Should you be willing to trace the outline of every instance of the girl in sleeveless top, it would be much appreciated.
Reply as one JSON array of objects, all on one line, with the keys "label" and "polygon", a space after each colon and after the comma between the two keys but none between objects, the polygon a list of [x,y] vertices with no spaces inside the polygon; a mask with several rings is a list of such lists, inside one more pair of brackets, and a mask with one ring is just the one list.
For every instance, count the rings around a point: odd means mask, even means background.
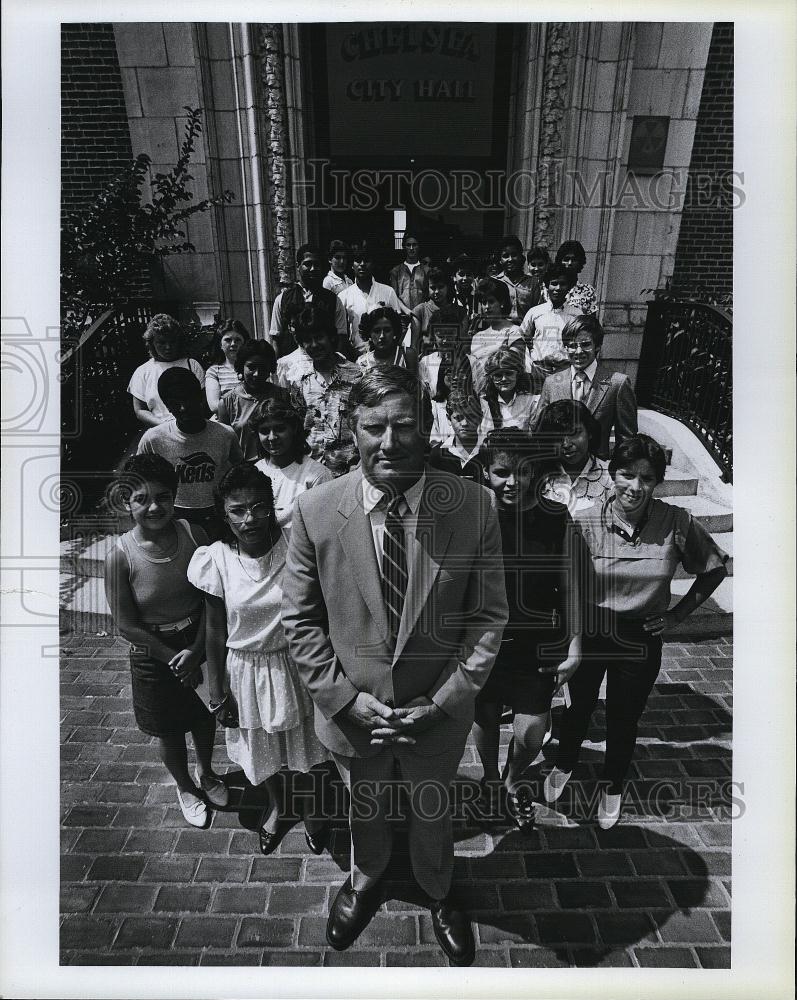
[{"label": "girl in sleeveless top", "polygon": [[[216,721],[194,690],[202,679],[200,664],[204,654],[204,621],[202,597],[187,580],[187,567],[196,548],[208,540],[201,528],[173,518],[177,476],[173,467],[161,456],[142,453],[127,460],[117,485],[135,525],[120,538],[105,563],[105,587],[109,605],[120,634],[131,643],[130,658],[135,721],[142,732],[157,737],[162,761],[176,782],[179,805],[187,822],[200,828],[209,820],[203,794],[211,804],[222,807],[228,804],[228,789],[213,771],[211,763]],[[191,731],[197,758],[197,787],[189,773],[185,733]]]},{"label": "girl in sleeveless top", "polygon": [[418,363],[417,352],[411,347],[402,346],[402,325],[398,313],[390,307],[379,307],[362,317],[360,328],[361,335],[369,340],[370,348],[358,358],[357,362],[364,372],[377,365],[394,365],[405,368],[413,373],[417,373]]}]

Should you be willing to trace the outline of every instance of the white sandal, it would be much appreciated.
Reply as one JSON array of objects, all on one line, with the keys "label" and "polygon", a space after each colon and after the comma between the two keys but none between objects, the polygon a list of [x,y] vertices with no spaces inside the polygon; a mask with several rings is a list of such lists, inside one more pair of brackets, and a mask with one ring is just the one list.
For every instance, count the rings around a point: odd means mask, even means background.
[{"label": "white sandal", "polygon": [[571,777],[573,771],[563,771],[554,766],[547,776],[544,783],[543,790],[543,796],[547,804],[553,804],[558,800]]},{"label": "white sandal", "polygon": [[207,809],[204,801],[192,792],[183,792],[178,788],[177,790],[178,800],[182,813],[186,821],[191,825],[195,827],[204,827],[208,819]]},{"label": "white sandal", "polygon": [[604,791],[601,795],[598,808],[597,817],[597,822],[601,829],[607,830],[611,828],[618,822],[621,813],[622,799],[622,794],[611,794]]}]

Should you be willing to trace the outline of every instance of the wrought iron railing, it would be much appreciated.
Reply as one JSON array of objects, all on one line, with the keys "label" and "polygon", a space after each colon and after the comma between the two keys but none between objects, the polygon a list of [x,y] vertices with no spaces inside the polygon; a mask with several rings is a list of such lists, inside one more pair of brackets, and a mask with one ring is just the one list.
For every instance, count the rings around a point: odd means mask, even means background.
[{"label": "wrought iron railing", "polygon": [[135,301],[104,313],[87,329],[76,344],[63,343],[61,364],[62,492],[64,503],[71,511],[93,507],[102,496],[115,464],[141,427],[135,419],[127,386],[133,370],[147,359],[142,336],[148,322],[158,311],[173,312],[176,304]]},{"label": "wrought iron railing", "polygon": [[699,437],[722,470],[724,480],[731,483],[733,476],[732,340],[732,318],[728,313],[717,307],[694,301],[658,300],[649,302],[636,387],[639,405],[660,411],[684,423]]}]

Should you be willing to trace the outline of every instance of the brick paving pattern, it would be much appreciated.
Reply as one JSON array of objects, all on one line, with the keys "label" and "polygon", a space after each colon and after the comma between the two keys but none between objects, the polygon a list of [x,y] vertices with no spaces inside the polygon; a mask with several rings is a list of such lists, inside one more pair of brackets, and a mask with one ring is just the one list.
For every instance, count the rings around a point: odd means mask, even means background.
[{"label": "brick paving pattern", "polygon": [[[153,741],[135,728],[125,642],[112,636],[73,634],[63,638],[61,668],[61,963],[83,965],[135,965],[438,966],[447,964],[434,939],[430,918],[417,889],[407,879],[400,834],[383,906],[350,951],[338,953],[325,946],[327,908],[347,870],[349,841],[341,812],[329,852],[317,858],[308,853],[300,824],[288,830],[274,856],[259,855],[255,830],[261,799],[228,764],[220,730],[214,760],[220,773],[230,769],[231,806],[215,813],[207,831],[187,827]],[[628,966],[729,969],[731,929],[731,786],[732,644],[727,638],[666,645],[662,671],[642,720],[627,804],[620,825],[603,832],[589,819],[576,820],[592,794],[603,744],[586,742],[579,769],[554,810],[542,810],[537,830],[526,838],[507,825],[484,829],[465,812],[455,820],[457,896],[472,916],[477,937],[476,965],[492,967]],[[470,742],[462,760],[457,788],[465,802],[481,772]],[[589,738],[599,739],[603,721],[599,715]],[[551,760],[556,742],[545,749]]]}]

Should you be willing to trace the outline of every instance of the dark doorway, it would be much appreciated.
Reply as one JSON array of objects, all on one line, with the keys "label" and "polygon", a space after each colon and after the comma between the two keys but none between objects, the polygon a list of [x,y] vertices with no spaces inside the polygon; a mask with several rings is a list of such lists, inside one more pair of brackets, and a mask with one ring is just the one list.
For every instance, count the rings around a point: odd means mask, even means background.
[{"label": "dark doorway", "polygon": [[308,157],[305,179],[310,235],[324,246],[332,239],[368,240],[377,251],[378,270],[383,272],[402,255],[395,246],[396,210],[405,213],[403,228],[419,236],[423,255],[440,261],[453,252],[478,250],[501,234],[504,219],[503,192],[510,104],[509,83],[514,25],[392,22],[306,25],[302,30],[302,45],[309,58],[304,60]]}]

